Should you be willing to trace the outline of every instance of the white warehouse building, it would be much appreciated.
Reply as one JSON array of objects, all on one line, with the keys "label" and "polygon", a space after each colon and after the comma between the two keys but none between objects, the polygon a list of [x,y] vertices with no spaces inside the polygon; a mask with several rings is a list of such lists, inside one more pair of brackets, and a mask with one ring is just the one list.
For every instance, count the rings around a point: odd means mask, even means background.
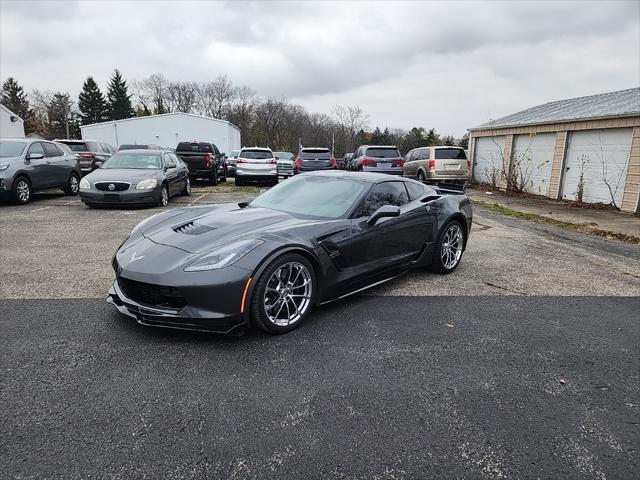
[{"label": "white warehouse building", "polygon": [[215,144],[221,152],[227,153],[241,148],[240,129],[227,121],[186,113],[170,113],[163,114],[125,119],[81,126],[82,139],[99,141],[107,143],[115,147],[125,144],[153,144],[169,148],[175,148],[179,142],[188,141],[210,142]]},{"label": "white warehouse building", "polygon": [[24,121],[13,112],[0,103],[0,137],[16,137],[23,138],[25,137],[24,126]]}]

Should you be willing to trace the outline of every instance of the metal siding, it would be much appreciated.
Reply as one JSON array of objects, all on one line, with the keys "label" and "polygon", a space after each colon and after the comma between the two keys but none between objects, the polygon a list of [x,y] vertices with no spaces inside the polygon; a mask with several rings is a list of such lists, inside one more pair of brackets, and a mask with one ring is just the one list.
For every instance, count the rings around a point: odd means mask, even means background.
[{"label": "metal siding", "polygon": [[[613,197],[617,206],[621,207],[624,190],[632,137],[632,128],[620,128],[616,129],[605,129],[586,131],[571,132],[569,136],[562,191],[562,199],[577,200],[577,189],[584,160],[584,186],[583,201],[592,203],[601,202],[609,205]],[[607,182],[611,187],[611,194]]]},{"label": "metal siding", "polygon": [[515,136],[514,146],[512,154],[512,165],[519,164],[522,174],[526,181],[525,190],[530,193],[547,196],[549,192],[549,185],[553,161],[556,138],[555,133],[543,133],[530,135],[526,134]]},{"label": "metal siding", "polygon": [[[0,108],[0,137],[23,138],[25,137],[24,128],[24,121],[15,114],[5,107]],[[11,122],[11,116],[17,117],[17,122]]]},{"label": "metal siding", "polygon": [[[499,185],[501,179],[499,174],[502,170],[505,136],[497,136],[495,137],[481,137],[476,140],[474,152],[474,156],[473,177],[475,181],[482,183]],[[496,177],[492,181],[492,175]]]}]

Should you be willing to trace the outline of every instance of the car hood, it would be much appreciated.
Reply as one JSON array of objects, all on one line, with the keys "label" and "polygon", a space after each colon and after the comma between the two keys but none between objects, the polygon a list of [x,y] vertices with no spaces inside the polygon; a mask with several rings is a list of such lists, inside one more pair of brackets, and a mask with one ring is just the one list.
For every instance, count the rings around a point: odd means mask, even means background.
[{"label": "car hood", "polygon": [[141,234],[155,243],[181,249],[190,253],[198,253],[211,250],[241,238],[257,238],[277,240],[293,239],[313,235],[316,226],[326,225],[327,221],[302,219],[286,213],[265,208],[253,207],[240,208],[237,204],[225,204],[204,208],[189,208],[177,210],[171,214],[151,221],[141,228]]},{"label": "car hood", "polygon": [[85,177],[89,182],[110,181],[119,181],[128,182],[135,184],[146,179],[154,179],[159,180],[162,176],[162,170],[140,169],[97,169]]},{"label": "car hood", "polygon": [[3,157],[5,158],[0,158],[0,166],[8,165],[15,162],[20,160],[22,158],[20,157]]}]

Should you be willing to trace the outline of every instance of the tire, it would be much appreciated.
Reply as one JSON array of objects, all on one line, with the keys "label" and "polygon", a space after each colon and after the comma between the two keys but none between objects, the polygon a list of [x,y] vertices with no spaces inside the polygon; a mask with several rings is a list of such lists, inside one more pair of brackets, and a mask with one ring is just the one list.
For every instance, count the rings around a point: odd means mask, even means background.
[{"label": "tire", "polygon": [[217,171],[214,170],[211,174],[209,180],[209,184],[212,186],[217,186],[218,184],[218,178]]},{"label": "tire", "polygon": [[[298,327],[308,316],[313,307],[317,283],[314,269],[310,262],[304,257],[295,253],[287,253],[278,257],[270,263],[260,276],[255,285],[251,299],[250,311],[252,324],[265,331],[272,334],[280,334],[288,332]],[[284,294],[275,289],[282,289],[284,285]],[[286,282],[281,281],[286,277]]]},{"label": "tire", "polygon": [[[465,229],[460,221],[456,220],[452,220],[442,228],[438,238],[430,267],[432,271],[443,274],[448,274],[454,271],[458,266],[462,258],[466,237]],[[452,246],[455,245],[455,250]]]},{"label": "tire", "polygon": [[22,205],[26,204],[30,202],[32,197],[32,188],[30,183],[28,179],[24,176],[20,176],[15,179],[13,185],[12,194],[14,202],[17,204]]},{"label": "tire", "polygon": [[185,186],[181,192],[181,195],[184,196],[190,196],[191,194],[191,181],[190,177],[187,177]]},{"label": "tire", "polygon": [[227,171],[226,167],[224,167],[223,174],[221,181],[222,182],[226,182],[228,177]]},{"label": "tire", "polygon": [[158,201],[158,206],[162,207],[166,207],[167,206],[169,201],[169,196],[168,189],[165,183],[161,187],[161,192],[160,197]]},{"label": "tire", "polygon": [[423,172],[421,171],[423,170],[419,170],[417,176],[417,180],[422,183],[423,182],[425,181],[425,177]]},{"label": "tire", "polygon": [[238,186],[243,186],[244,184],[242,178],[236,175],[235,180],[235,185]]},{"label": "tire", "polygon": [[65,195],[69,196],[73,196],[78,195],[79,191],[79,179],[76,173],[72,173],[69,178],[66,185],[63,189]]}]

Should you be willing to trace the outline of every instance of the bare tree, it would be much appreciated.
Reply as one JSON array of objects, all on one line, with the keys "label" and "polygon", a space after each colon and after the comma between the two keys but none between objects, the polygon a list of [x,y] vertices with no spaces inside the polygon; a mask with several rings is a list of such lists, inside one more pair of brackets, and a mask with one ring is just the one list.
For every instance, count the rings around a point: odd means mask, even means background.
[{"label": "bare tree", "polygon": [[170,104],[170,110],[176,112],[191,113],[196,105],[197,99],[198,85],[194,82],[187,82],[178,81],[176,82],[169,82],[167,86],[167,91]]},{"label": "bare tree", "polygon": [[204,115],[210,116],[216,118],[224,118],[229,111],[236,93],[236,89],[226,75],[220,75],[215,80],[201,84],[198,90],[200,106]]},{"label": "bare tree", "polygon": [[[137,99],[144,106],[155,114],[169,113],[169,96],[168,91],[169,83],[162,73],[151,74],[148,78],[142,80],[137,87]],[[136,95],[135,89],[133,94]]]},{"label": "bare tree", "polygon": [[236,89],[233,101],[227,116],[227,120],[238,127],[240,129],[242,142],[249,142],[250,138],[250,134],[257,102],[255,92],[247,86],[243,86]]},{"label": "bare tree", "polygon": [[353,151],[356,137],[359,131],[364,129],[368,126],[369,116],[358,106],[347,106],[347,107],[336,105],[333,109],[333,115],[339,127],[339,132],[345,136],[346,144],[346,151]]}]

